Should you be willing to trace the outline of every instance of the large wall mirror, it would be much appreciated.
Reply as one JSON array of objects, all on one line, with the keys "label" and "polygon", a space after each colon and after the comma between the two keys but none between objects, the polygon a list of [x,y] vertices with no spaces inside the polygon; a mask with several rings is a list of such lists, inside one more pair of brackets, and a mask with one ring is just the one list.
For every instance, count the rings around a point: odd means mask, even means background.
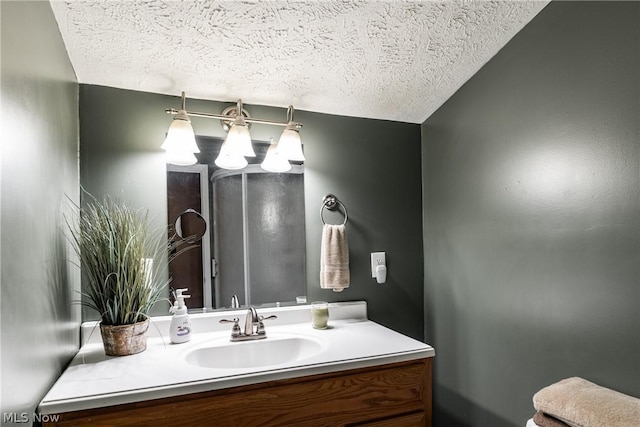
[{"label": "large wall mirror", "polygon": [[265,172],[260,166],[270,143],[253,141],[256,157],[249,160],[250,164],[244,169],[231,171],[218,168],[214,162],[220,150],[223,139],[198,136],[197,141],[201,153],[197,154],[198,164],[190,166],[167,165],[167,196],[169,239],[175,240],[176,236],[201,236],[190,244],[191,248],[172,261],[169,266],[173,288],[188,288],[191,295],[190,308],[231,308],[233,296],[237,296],[240,305],[267,306],[275,304],[295,303],[306,296],[305,248],[304,173],[303,164],[293,164],[291,171],[280,173]]}]

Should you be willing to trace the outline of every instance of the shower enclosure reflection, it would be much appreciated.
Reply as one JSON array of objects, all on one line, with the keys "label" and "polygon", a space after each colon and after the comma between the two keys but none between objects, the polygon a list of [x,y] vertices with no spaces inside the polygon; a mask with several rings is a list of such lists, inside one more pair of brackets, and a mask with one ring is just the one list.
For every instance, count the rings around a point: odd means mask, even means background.
[{"label": "shower enclosure reflection", "polygon": [[167,183],[169,223],[173,223],[175,214],[190,207],[208,217],[208,235],[202,241],[202,251],[191,251],[182,255],[170,264],[170,273],[174,280],[172,287],[189,287],[191,295],[200,295],[190,301],[190,307],[230,308],[232,296],[237,294],[241,305],[265,305],[292,302],[298,297],[306,295],[304,202],[304,179],[303,166],[294,164],[288,173],[271,173],[263,170],[260,165],[269,143],[253,143],[257,157],[249,160],[253,163],[241,170],[233,171],[219,169],[214,163],[223,140],[217,138],[196,137],[201,152],[197,156],[200,164],[184,167],[168,166]]},{"label": "shower enclosure reflection", "polygon": [[257,305],[275,302],[295,301],[297,296],[306,295],[305,274],[305,240],[304,217],[303,179],[302,166],[297,166],[287,173],[266,173],[257,165],[250,165],[241,171],[217,171],[212,177],[214,201],[214,252],[217,263],[217,272],[214,284],[216,307],[228,306],[234,294],[239,296],[240,304]]}]

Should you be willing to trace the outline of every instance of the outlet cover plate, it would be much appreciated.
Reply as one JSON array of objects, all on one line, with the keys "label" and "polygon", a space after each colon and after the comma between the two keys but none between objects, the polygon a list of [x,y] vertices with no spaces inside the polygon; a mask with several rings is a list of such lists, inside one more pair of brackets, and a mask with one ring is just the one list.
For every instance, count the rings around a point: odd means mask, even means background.
[{"label": "outlet cover plate", "polygon": [[371,255],[371,264],[372,278],[376,278],[376,266],[381,265],[386,265],[386,253],[384,252],[372,252]]}]

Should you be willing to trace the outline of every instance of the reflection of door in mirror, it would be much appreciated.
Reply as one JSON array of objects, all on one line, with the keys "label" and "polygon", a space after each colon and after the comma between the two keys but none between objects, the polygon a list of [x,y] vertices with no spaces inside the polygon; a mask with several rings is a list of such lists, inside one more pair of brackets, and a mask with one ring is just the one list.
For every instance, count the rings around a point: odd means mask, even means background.
[{"label": "reflection of door in mirror", "polygon": [[288,173],[266,173],[256,163],[238,171],[219,170],[212,175],[214,223],[214,252],[218,267],[215,288],[215,307],[228,307],[234,294],[239,297],[241,305],[255,305],[296,301],[296,297],[306,295],[304,201],[304,183],[303,166],[295,165]]},{"label": "reflection of door in mirror", "polygon": [[[197,211],[205,218],[209,218],[209,195],[206,165],[180,166],[167,165],[167,191],[168,227],[169,239],[176,239],[176,232],[185,237],[194,234],[201,235],[203,226],[202,219],[195,215],[180,215],[189,209]],[[169,274],[172,280],[171,285],[174,289],[181,288],[189,288],[188,294],[192,296],[188,302],[188,306],[194,308],[211,307],[211,291],[209,255],[209,223],[204,236],[197,242],[188,246],[196,246],[181,254],[169,263]]]}]

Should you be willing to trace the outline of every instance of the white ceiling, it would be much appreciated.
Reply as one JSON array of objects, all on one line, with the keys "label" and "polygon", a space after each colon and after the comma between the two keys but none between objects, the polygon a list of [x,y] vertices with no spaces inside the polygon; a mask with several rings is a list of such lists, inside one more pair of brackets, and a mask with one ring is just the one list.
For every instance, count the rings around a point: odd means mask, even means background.
[{"label": "white ceiling", "polygon": [[350,116],[422,123],[495,54],[546,5],[548,1],[477,1],[373,0],[177,1],[153,0],[124,1],[86,0],[61,1],[52,0],[51,4],[79,82],[83,83],[177,95],[184,89],[189,97],[231,102],[241,97],[245,103],[284,107],[292,103],[296,109]]}]

